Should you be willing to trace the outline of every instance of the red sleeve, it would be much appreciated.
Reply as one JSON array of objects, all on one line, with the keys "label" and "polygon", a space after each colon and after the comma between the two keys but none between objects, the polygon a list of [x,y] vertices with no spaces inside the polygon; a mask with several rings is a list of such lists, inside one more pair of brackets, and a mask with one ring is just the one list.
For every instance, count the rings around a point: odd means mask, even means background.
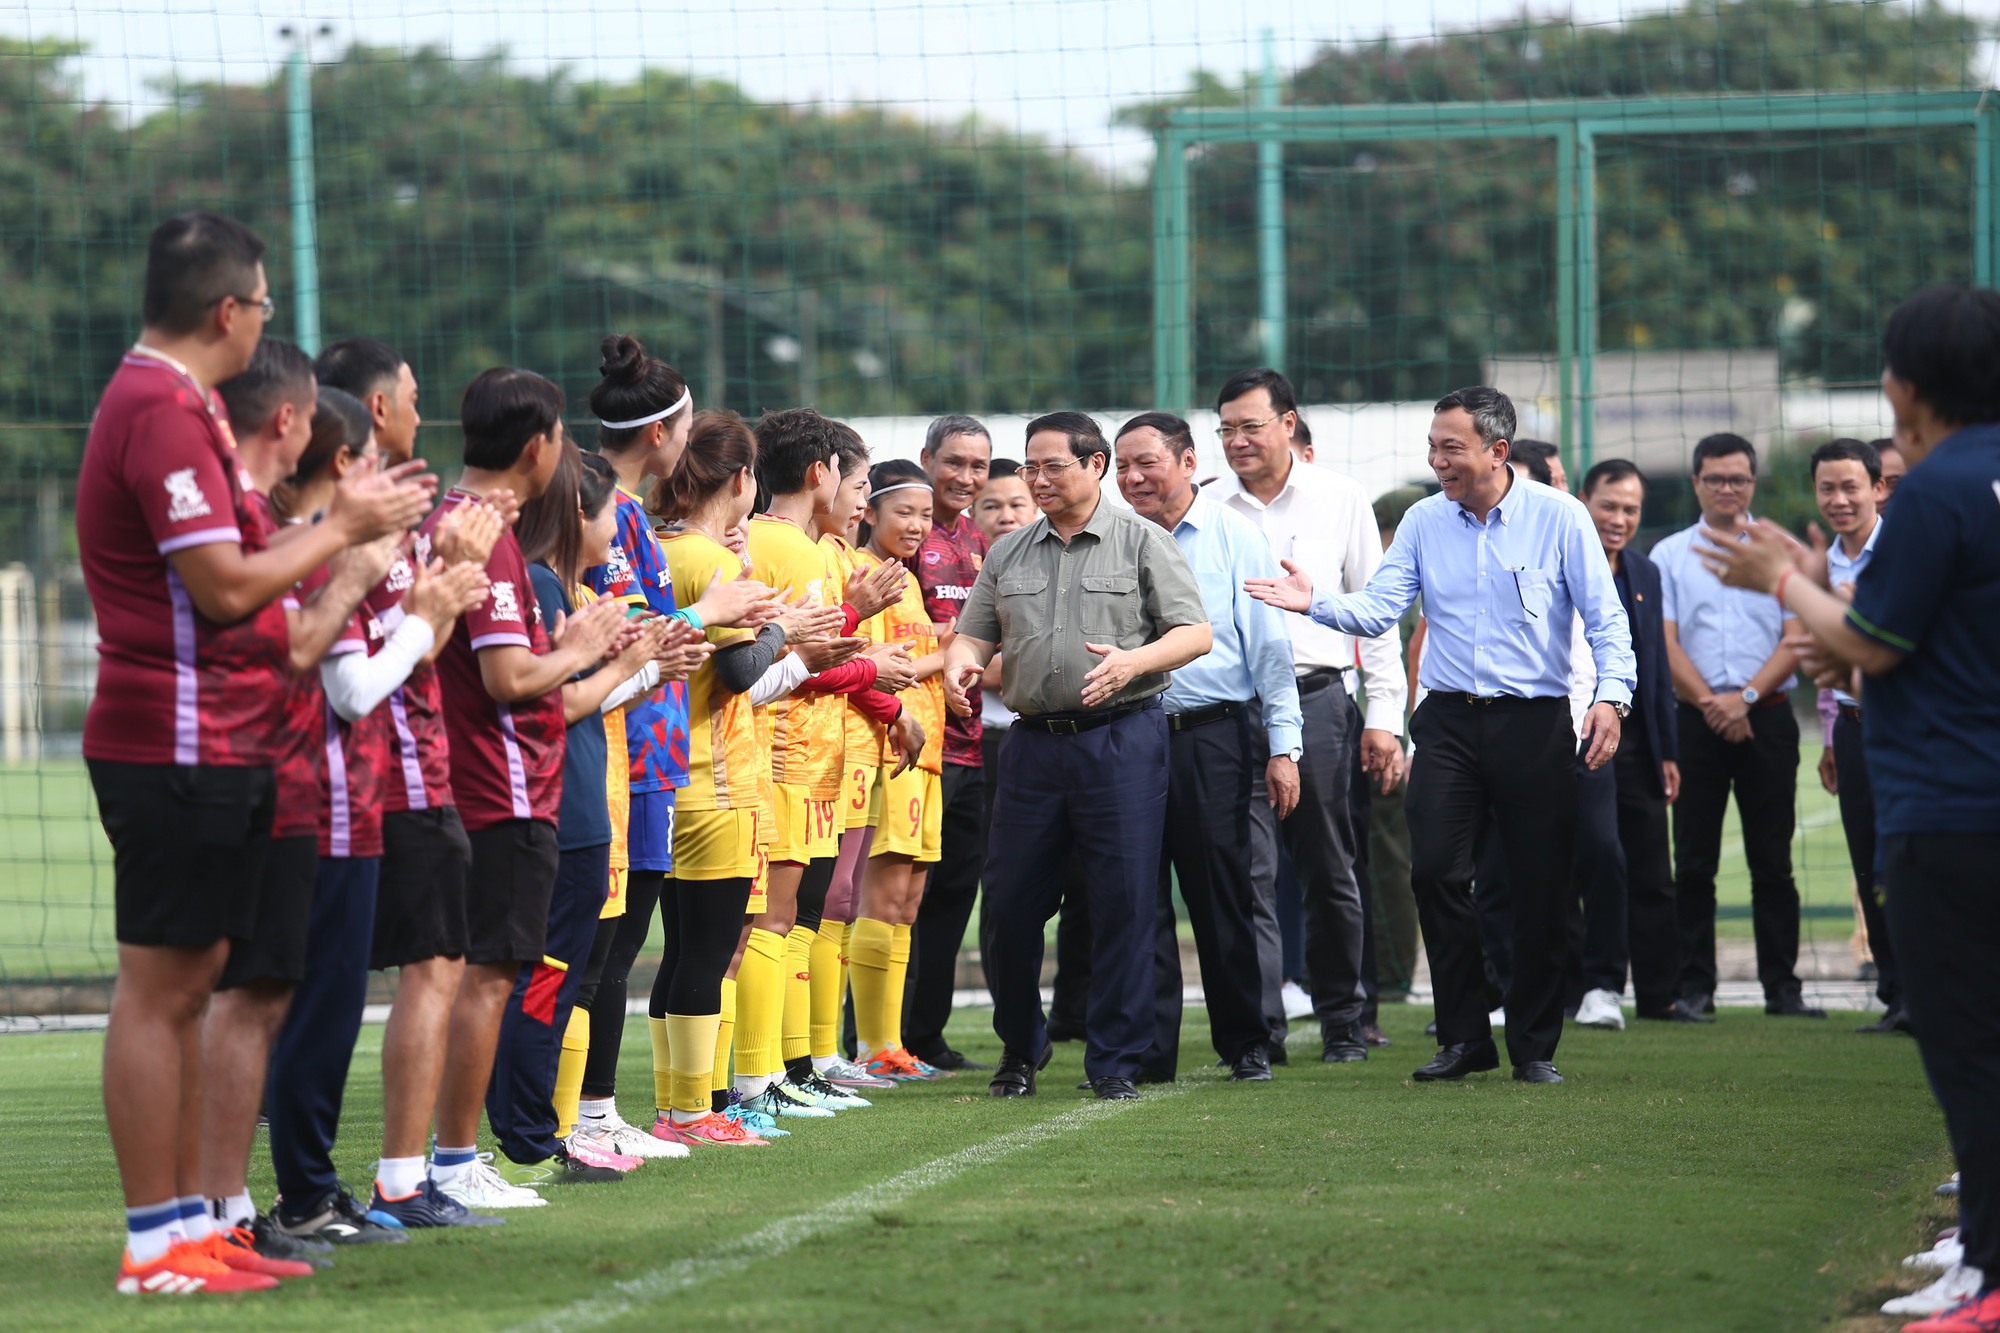
[{"label": "red sleeve", "polygon": [[850,702],[865,716],[875,722],[885,724],[894,722],[902,710],[902,705],[895,697],[877,690],[869,689],[850,696]]},{"label": "red sleeve", "polygon": [[856,608],[850,604],[842,603],[843,618],[842,627],[839,637],[847,637],[852,636],[861,618]]},{"label": "red sleeve", "polygon": [[795,689],[799,692],[822,694],[852,694],[869,689],[880,675],[874,659],[862,656],[841,665],[808,677]]},{"label": "red sleeve", "polygon": [[489,580],[489,593],[484,602],[464,613],[463,618],[473,649],[502,645],[532,648],[528,619],[529,609],[535,606],[527,565],[511,534],[504,534],[489,558],[486,569]]},{"label": "red sleeve", "polygon": [[235,511],[235,497],[208,425],[196,412],[180,405],[156,409],[134,427],[142,443],[124,455],[125,481],[136,500],[160,555],[199,545],[243,542]]}]

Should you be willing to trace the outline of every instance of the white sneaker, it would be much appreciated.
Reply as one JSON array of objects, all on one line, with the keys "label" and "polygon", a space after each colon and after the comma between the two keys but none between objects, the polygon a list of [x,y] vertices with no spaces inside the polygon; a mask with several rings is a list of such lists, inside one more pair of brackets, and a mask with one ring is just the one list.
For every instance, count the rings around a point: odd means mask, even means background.
[{"label": "white sneaker", "polygon": [[602,1120],[579,1121],[574,1135],[590,1144],[610,1152],[629,1157],[653,1159],[688,1158],[691,1150],[684,1144],[662,1140],[626,1122],[615,1112]]},{"label": "white sneaker", "polygon": [[1985,1282],[1981,1270],[1961,1263],[1951,1268],[1935,1281],[1914,1293],[1887,1301],[1881,1307],[1881,1312],[1890,1315],[1928,1315],[1942,1313],[1978,1296]]},{"label": "white sneaker", "polygon": [[1901,1260],[1904,1268],[1941,1271],[1953,1268],[1963,1263],[1964,1248],[1955,1229],[1941,1237],[1930,1250],[1911,1255]]},{"label": "white sneaker", "polygon": [[1613,1030],[1624,1030],[1625,1022],[1618,995],[1606,989],[1598,988],[1586,992],[1581,1001],[1575,1021],[1578,1025]]},{"label": "white sneaker", "polygon": [[1313,1000],[1296,982],[1288,981],[1283,984],[1281,992],[1284,1015],[1287,1021],[1294,1021],[1312,1016],[1315,1012]]},{"label": "white sneaker", "polygon": [[484,1152],[477,1155],[476,1161],[450,1182],[437,1185],[441,1193],[474,1211],[545,1206],[549,1201],[531,1189],[513,1184],[501,1178],[492,1167],[493,1153]]},{"label": "white sneaker", "polygon": [[1504,1028],[1506,1024],[1506,1014],[1503,1006],[1490,1012],[1489,1017],[1489,1025],[1494,1028]]}]

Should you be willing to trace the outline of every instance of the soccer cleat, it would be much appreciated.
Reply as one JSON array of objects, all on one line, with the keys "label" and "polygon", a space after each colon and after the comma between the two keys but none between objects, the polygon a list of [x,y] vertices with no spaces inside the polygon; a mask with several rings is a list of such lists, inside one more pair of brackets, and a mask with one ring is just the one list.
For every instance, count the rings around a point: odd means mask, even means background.
[{"label": "soccer cleat", "polygon": [[626,1122],[615,1114],[608,1117],[590,1122],[586,1129],[581,1121],[573,1136],[573,1140],[580,1138],[592,1146],[624,1156],[645,1159],[661,1159],[684,1158],[690,1155],[684,1145],[670,1143]]},{"label": "soccer cleat", "polygon": [[902,1054],[917,1068],[920,1078],[931,1081],[951,1078],[955,1075],[952,1071],[940,1068],[910,1053],[907,1048],[903,1048]]},{"label": "soccer cleat", "polygon": [[566,1152],[574,1159],[590,1166],[603,1167],[625,1173],[633,1171],[644,1165],[645,1158],[621,1154],[572,1134],[568,1139],[559,1140]]},{"label": "soccer cleat", "polygon": [[751,1133],[740,1124],[719,1114],[711,1113],[700,1120],[684,1125],[674,1124],[669,1116],[656,1125],[655,1134],[681,1144],[725,1147],[756,1147],[769,1146],[768,1140]]},{"label": "soccer cleat", "polygon": [[2000,1333],[2000,1287],[1929,1318],[1903,1325],[1903,1333]]},{"label": "soccer cleat", "polygon": [[770,1084],[759,1094],[745,1099],[743,1104],[747,1109],[779,1117],[808,1118],[834,1118],[835,1112],[831,1109],[813,1104],[791,1095],[782,1085]]},{"label": "soccer cleat", "polygon": [[751,1133],[770,1139],[789,1137],[792,1131],[779,1128],[774,1117],[764,1113],[751,1110],[745,1106],[741,1095],[731,1088],[726,1094],[727,1104],[719,1114],[742,1126]]},{"label": "soccer cleat", "polygon": [[1940,1315],[1976,1298],[1984,1284],[1984,1276],[1981,1269],[1960,1263],[1928,1285],[1911,1294],[1889,1300],[1882,1305],[1881,1313],[1891,1315]]},{"label": "soccer cleat", "polygon": [[787,1075],[772,1085],[794,1101],[835,1112],[843,1109],[835,1099],[826,1096]]},{"label": "soccer cleat", "polygon": [[514,1208],[545,1207],[548,1201],[533,1190],[502,1178],[493,1166],[493,1153],[479,1153],[473,1163],[447,1183],[439,1183],[437,1187],[444,1196],[475,1212]]},{"label": "soccer cleat", "polygon": [[389,1217],[407,1229],[454,1227],[486,1227],[504,1225],[505,1219],[472,1211],[444,1192],[427,1176],[410,1195],[392,1199],[384,1196],[378,1182],[372,1196],[369,1214]]},{"label": "soccer cleat", "polygon": [[1596,988],[1585,993],[1581,1000],[1575,1022],[1581,1026],[1614,1030],[1624,1030],[1625,1021],[1618,995],[1608,989]]},{"label": "soccer cleat", "polygon": [[872,1103],[850,1091],[839,1087],[816,1072],[796,1082],[788,1078],[787,1087],[801,1089],[819,1097],[822,1104],[837,1110],[871,1108]]},{"label": "soccer cleat", "polygon": [[822,1078],[838,1087],[855,1088],[880,1091],[892,1089],[895,1085],[894,1080],[873,1075],[859,1065],[842,1057],[836,1056],[833,1063],[819,1073]]},{"label": "soccer cleat", "polygon": [[316,1270],[313,1265],[302,1260],[272,1259],[258,1253],[254,1246],[252,1233],[247,1228],[218,1226],[204,1240],[198,1243],[209,1257],[239,1273],[257,1274],[277,1279],[310,1277]]},{"label": "soccer cleat", "polygon": [[900,1047],[874,1054],[864,1063],[865,1072],[874,1077],[885,1079],[898,1083],[923,1080],[928,1078],[916,1060]]},{"label": "soccer cleat", "polygon": [[293,1215],[281,1197],[274,1203],[270,1216],[272,1226],[279,1232],[296,1240],[315,1240],[336,1246],[408,1242],[408,1233],[399,1225],[389,1224],[371,1217],[345,1187],[340,1187],[309,1214]]},{"label": "soccer cleat", "polygon": [[121,1294],[185,1295],[198,1293],[223,1294],[274,1289],[279,1285],[276,1277],[232,1268],[208,1253],[208,1242],[181,1241],[163,1255],[147,1264],[134,1264],[128,1252],[123,1258],[114,1290]]},{"label": "soccer cleat", "polygon": [[1956,1228],[1952,1228],[1941,1234],[1931,1249],[1905,1257],[1901,1265],[1906,1268],[1942,1271],[1956,1266],[1963,1262],[1964,1248]]},{"label": "soccer cleat", "polygon": [[511,1163],[497,1170],[501,1178],[517,1186],[550,1186],[583,1183],[608,1183],[624,1179],[624,1172],[613,1167],[588,1164],[574,1157],[560,1143],[555,1154],[538,1162],[522,1164]]},{"label": "soccer cleat", "polygon": [[335,1246],[319,1238],[290,1236],[278,1230],[268,1214],[256,1214],[247,1226],[252,1238],[251,1243],[258,1253],[269,1259],[302,1261],[319,1268],[332,1267],[333,1261],[328,1257]]}]

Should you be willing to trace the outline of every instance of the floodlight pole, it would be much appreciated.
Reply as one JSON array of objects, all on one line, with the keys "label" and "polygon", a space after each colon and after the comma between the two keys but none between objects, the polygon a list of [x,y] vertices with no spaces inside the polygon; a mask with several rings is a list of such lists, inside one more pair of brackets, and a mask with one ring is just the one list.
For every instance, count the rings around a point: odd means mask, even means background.
[{"label": "floodlight pole", "polygon": [[316,33],[287,25],[279,33],[292,44],[287,64],[287,113],[294,280],[294,333],[297,344],[309,355],[316,356],[321,346],[316,229],[316,194],[313,153],[310,46],[312,36],[330,36],[332,28],[322,25]]},{"label": "floodlight pole", "polygon": [[[1260,321],[1265,365],[1281,370],[1285,368],[1287,335],[1284,264],[1285,224],[1283,209],[1282,142],[1278,125],[1270,124],[1258,142],[1258,214]],[[1259,89],[1259,109],[1274,110],[1280,105],[1273,32],[1268,28],[1263,33],[1263,68]]]}]

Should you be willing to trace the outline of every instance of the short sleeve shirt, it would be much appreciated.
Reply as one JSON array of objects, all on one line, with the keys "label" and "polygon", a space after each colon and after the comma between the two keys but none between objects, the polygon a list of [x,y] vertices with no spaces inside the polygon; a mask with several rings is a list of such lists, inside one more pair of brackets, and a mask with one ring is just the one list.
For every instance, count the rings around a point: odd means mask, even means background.
[{"label": "short sleeve shirt", "polygon": [[2000,828],[2000,425],[1984,424],[1961,430],[1935,447],[1906,477],[1896,493],[1893,517],[1884,519],[1873,557],[1857,578],[1848,624],[1905,655],[1896,669],[1864,681],[1863,743],[1880,833],[1890,835],[1944,832],[1990,832]]},{"label": "short sleeve shirt", "polygon": [[[435,663],[419,661],[401,686],[392,691],[385,704],[388,748],[380,791],[384,813],[452,807],[456,803],[450,780],[450,751]],[[369,653],[378,652],[403,619],[401,600],[414,581],[413,560],[429,562],[430,537],[421,531],[411,539],[411,552],[396,558],[381,583],[363,600],[363,613]]]},{"label": "short sleeve shirt", "polygon": [[[450,748],[451,781],[462,823],[473,832],[513,819],[531,819],[553,825],[558,823],[565,735],[560,687],[512,704],[493,699],[486,689],[476,655],[484,648],[521,647],[541,656],[550,646],[540,604],[535,597],[528,565],[512,532],[503,533],[487,562],[487,599],[460,617],[436,663]],[[430,537],[445,514],[479,497],[453,488],[425,522],[423,532]]]},{"label": "short sleeve shirt", "polygon": [[[989,549],[987,538],[967,514],[962,513],[952,525],[934,524],[918,552],[914,572],[929,616],[933,624],[945,626],[957,620],[975,585]],[[944,761],[962,767],[982,767],[983,761],[980,688],[976,684],[967,689],[973,707],[970,717],[947,716],[944,726]]]},{"label": "short sleeve shirt", "polygon": [[[558,826],[558,850],[570,851],[611,843],[613,834],[608,807],[600,779],[606,768],[607,739],[602,714],[594,711],[566,727]],[[543,624],[554,624],[557,613],[568,615],[575,609],[555,571],[539,563],[530,566],[530,576]]]},{"label": "short sleeve shirt", "polygon": [[82,568],[100,636],[99,684],[86,717],[82,749],[87,758],[131,764],[269,766],[288,681],[289,634],[283,609],[276,600],[237,623],[219,626],[201,614],[168,559],[176,551],[227,541],[250,553],[264,549],[239,473],[232,435],[219,403],[177,364],[137,349],[126,356],[101,397],[86,444],[77,495],[77,526]]},{"label": "short sleeve shirt", "polygon": [[[273,745],[272,763],[275,782],[275,812],[272,833],[273,838],[313,837],[319,829],[325,777],[324,721],[325,697],[316,668],[292,677],[288,672],[280,723]],[[329,579],[329,570],[323,565],[306,576],[279,602],[287,614],[297,612]],[[267,540],[279,527],[265,496],[251,490],[248,498],[255,525]]]},{"label": "short sleeve shirt", "polygon": [[[1173,626],[1208,623],[1195,575],[1173,537],[1158,525],[1102,500],[1084,527],[1066,544],[1044,516],[1002,538],[989,554],[957,625],[959,633],[1003,646],[1003,701],[1022,715],[1081,712],[1083,679],[1101,659],[1086,649],[1086,642],[1131,649],[1153,642]],[[1167,673],[1138,674],[1105,707],[1125,707],[1164,692],[1171,680]]]},{"label": "short sleeve shirt", "polygon": [[[608,563],[584,571],[584,581],[598,594],[666,616],[679,610],[671,574],[640,498],[620,487],[614,494],[616,525]],[[630,791],[643,793],[683,787],[688,783],[688,701],[686,681],[666,682],[626,714],[626,742],[630,763]]]},{"label": "short sleeve shirt", "polygon": [[[759,749],[749,696],[723,688],[712,660],[703,664],[689,680],[690,728],[690,782],[676,797],[680,812],[731,809],[758,810],[761,783],[768,780],[769,757]],[[677,591],[697,602],[712,581],[738,577],[743,564],[735,554],[702,533],[687,532],[664,539],[662,545]],[[720,648],[755,637],[747,631],[709,627],[706,640]]]},{"label": "short sleeve shirt", "polygon": [[[771,768],[773,782],[805,791],[808,799],[822,801],[837,799],[841,788],[845,702],[839,695],[797,691],[768,705],[772,739]],[[785,520],[760,516],[748,523],[747,549],[752,577],[807,607],[838,605],[841,592],[825,550],[797,526]]]}]

